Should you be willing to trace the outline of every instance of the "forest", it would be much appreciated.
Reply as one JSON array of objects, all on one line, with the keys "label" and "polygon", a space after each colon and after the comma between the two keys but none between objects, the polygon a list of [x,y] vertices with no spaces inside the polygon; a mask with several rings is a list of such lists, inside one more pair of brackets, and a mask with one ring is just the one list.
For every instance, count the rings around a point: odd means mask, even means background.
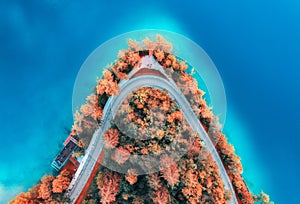
[{"label": "forest", "polygon": [[[95,178],[93,179],[82,203],[209,203],[222,204],[231,199],[231,192],[225,189],[218,171],[218,167],[200,139],[191,129],[185,120],[181,111],[165,90],[142,87],[127,97],[118,111],[111,128],[103,134],[104,142],[104,153],[103,164],[97,171]],[[242,177],[243,169],[240,159],[236,154],[233,147],[227,140],[221,129],[218,119],[207,104],[205,100],[205,94],[198,86],[197,82],[192,75],[187,73],[189,65],[172,54],[172,44],[158,34],[156,40],[152,41],[148,37],[141,42],[133,40],[128,40],[128,48],[119,52],[118,59],[103,72],[103,77],[97,81],[94,91],[86,98],[86,102],[76,112],[74,116],[74,123],[71,129],[79,139],[78,144],[80,148],[74,154],[75,158],[84,154],[94,132],[101,124],[103,109],[108,98],[119,94],[120,90],[118,83],[123,79],[128,78],[127,74],[137,66],[143,54],[152,54],[161,65],[170,78],[172,78],[189,102],[194,112],[212,140],[230,179],[239,203],[244,204],[258,203],[271,204],[269,196],[263,192],[258,195],[253,195]],[[43,177],[40,182],[27,192],[19,194],[11,203],[65,203],[69,201],[63,196],[73,175],[64,169],[57,177],[49,175]],[[118,169],[129,166],[126,172],[114,171],[106,166],[111,160],[113,164],[112,167]],[[151,154],[150,160],[141,160],[133,158],[142,158]]]}]

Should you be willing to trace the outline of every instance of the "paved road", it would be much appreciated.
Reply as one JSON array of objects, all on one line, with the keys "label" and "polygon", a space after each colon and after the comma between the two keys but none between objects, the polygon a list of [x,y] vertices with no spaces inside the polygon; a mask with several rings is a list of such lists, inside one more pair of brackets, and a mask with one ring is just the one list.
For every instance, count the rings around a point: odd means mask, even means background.
[{"label": "paved road", "polygon": [[[189,103],[175,84],[172,79],[167,80],[161,77],[150,75],[143,75],[141,76],[135,77],[128,80],[123,80],[120,84],[120,93],[118,96],[110,97],[103,111],[103,124],[94,134],[83,160],[73,179],[69,188],[69,196],[72,202],[74,203],[80,194],[92,171],[96,163],[95,159],[97,159],[102,151],[103,145],[102,135],[110,127],[110,122],[129,93],[142,87],[148,86],[149,87],[155,87],[167,90],[171,98],[175,100],[183,113],[184,117],[190,126],[200,137],[204,143],[207,151],[211,153],[214,160],[218,166],[221,179],[223,180],[225,189],[231,190],[233,200],[227,202],[230,204],[238,204],[234,190],[221,160],[212,142],[201,124],[191,108]],[[143,68],[146,67],[152,68],[160,71],[164,69],[151,57],[144,57],[139,67]],[[136,69],[129,75],[132,76],[138,70]]]}]

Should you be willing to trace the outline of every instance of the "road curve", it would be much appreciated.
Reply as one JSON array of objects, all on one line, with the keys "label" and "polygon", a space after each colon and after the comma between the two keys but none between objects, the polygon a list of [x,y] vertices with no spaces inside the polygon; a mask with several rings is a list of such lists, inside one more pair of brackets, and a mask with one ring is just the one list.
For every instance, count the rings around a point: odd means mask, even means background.
[{"label": "road curve", "polygon": [[[221,160],[220,157],[208,135],[197,117],[191,108],[189,103],[185,97],[175,84],[172,79],[167,80],[161,77],[150,75],[143,75],[132,78],[128,80],[124,80],[119,84],[120,88],[120,94],[116,96],[110,97],[103,111],[103,117],[102,119],[103,123],[99,129],[95,131],[89,146],[83,159],[69,187],[67,194],[73,204],[80,194],[91,173],[102,150],[103,146],[102,134],[110,127],[110,122],[113,118],[119,109],[119,108],[129,93],[142,87],[155,87],[167,90],[171,98],[175,100],[189,125],[199,136],[204,143],[207,150],[212,156],[219,168],[219,174],[224,183],[224,188],[230,190],[232,194],[232,199],[227,203],[232,204],[238,204],[234,189]],[[145,56],[138,67],[156,69],[160,71],[164,69],[151,57]],[[132,71],[131,76],[138,71],[136,69]]]}]

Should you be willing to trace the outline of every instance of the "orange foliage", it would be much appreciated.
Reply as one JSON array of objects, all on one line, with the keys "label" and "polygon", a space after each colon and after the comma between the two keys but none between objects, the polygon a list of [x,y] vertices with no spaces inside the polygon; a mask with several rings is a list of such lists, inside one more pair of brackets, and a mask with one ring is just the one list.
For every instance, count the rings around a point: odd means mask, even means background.
[{"label": "orange foliage", "polygon": [[193,95],[197,94],[199,89],[198,88],[198,84],[196,80],[192,77],[186,73],[184,72],[182,72],[179,77],[179,81],[177,83],[178,86],[181,90],[184,95],[186,95],[193,94]]},{"label": "orange foliage", "polygon": [[49,186],[46,184],[41,184],[39,190],[39,198],[46,200],[51,198],[51,191],[50,186]]},{"label": "orange foliage", "polygon": [[167,53],[171,53],[171,52],[173,48],[172,44],[165,39],[162,35],[157,34],[156,37],[156,49],[160,49],[165,51]]},{"label": "orange foliage", "polygon": [[214,118],[214,116],[209,107],[205,106],[206,107],[200,108],[201,117],[202,116],[203,118],[207,118],[210,119],[210,120]]},{"label": "orange foliage", "polygon": [[41,179],[41,184],[39,190],[39,196],[37,197],[44,199],[44,200],[51,199],[52,197],[52,192],[51,188],[52,182],[54,179],[54,177],[52,176],[46,176]]},{"label": "orange foliage", "polygon": [[92,115],[92,117],[96,120],[100,120],[102,117],[103,112],[102,108],[101,108],[98,106],[96,106]]},{"label": "orange foliage", "polygon": [[154,173],[147,176],[149,186],[154,190],[157,190],[161,188],[162,186],[162,184],[159,176],[158,173]]},{"label": "orange foliage", "polygon": [[196,137],[189,149],[188,152],[189,157],[196,156],[200,154],[201,150],[201,149],[203,146],[203,145],[200,140],[199,137]]},{"label": "orange foliage", "polygon": [[86,97],[86,101],[91,104],[96,105],[98,102],[98,97],[93,93],[91,94],[90,95]]},{"label": "orange foliage", "polygon": [[186,188],[185,186],[182,190],[183,195],[186,197],[189,202],[189,203],[193,204],[200,203],[201,198],[202,194],[202,187],[198,180],[198,172],[193,169],[189,169],[185,174],[183,178]]},{"label": "orange foliage", "polygon": [[148,149],[145,147],[144,146],[141,150],[141,153],[144,154],[148,154]]},{"label": "orange foliage", "polygon": [[89,103],[85,103],[85,104],[81,106],[80,111],[81,112],[83,116],[88,117],[86,116],[91,116],[94,111],[94,107],[93,105]]},{"label": "orange foliage", "polygon": [[12,204],[33,204],[35,203],[32,197],[30,192],[25,193],[21,192],[23,193],[20,193],[20,195],[16,196],[13,200],[8,203]]},{"label": "orange foliage", "polygon": [[[125,61],[126,59],[126,52],[128,51],[124,50],[120,50],[118,53],[118,56],[119,60],[117,61],[122,61],[120,60]],[[126,66],[125,68],[127,68]]]},{"label": "orange foliage", "polygon": [[148,149],[153,153],[157,155],[159,155],[160,154],[162,150],[159,144],[157,143],[152,143],[154,144],[149,144],[149,145]]},{"label": "orange foliage", "polygon": [[121,61],[117,61],[116,64],[115,64],[111,67],[112,71],[116,76],[119,80],[123,80],[125,78],[127,79],[128,78],[127,74],[122,72],[122,70],[126,69],[125,70],[129,67],[128,66],[127,63]]},{"label": "orange foliage", "polygon": [[127,52],[127,54],[126,63],[131,65],[133,67],[140,61],[140,57],[138,52],[131,51]]},{"label": "orange foliage", "polygon": [[[154,203],[162,204],[167,203],[172,203],[174,193],[169,193],[168,189],[171,190],[175,189],[182,192],[177,198],[182,202],[195,203],[208,203],[225,204],[226,194],[223,187],[223,183],[218,173],[218,167],[208,152],[204,153],[202,162],[195,156],[200,155],[203,145],[197,136],[189,148],[186,156],[177,163],[168,155],[163,155],[161,159],[160,172],[146,176],[148,184],[151,189],[150,197]],[[197,81],[184,71],[189,67],[184,61],[178,61],[175,56],[171,54],[172,44],[168,42],[161,36],[157,34],[156,41],[144,40],[145,47],[152,52],[157,60],[165,68],[167,74],[173,77],[180,89],[189,101],[194,111],[204,125],[207,132],[210,126],[213,130],[210,136],[214,142],[232,182],[240,202],[244,204],[252,204],[254,201],[241,175],[242,169],[239,157],[235,154],[233,146],[229,145],[226,138],[214,124],[215,117],[202,97],[204,92],[198,89]],[[134,106],[128,113],[126,120],[137,124],[137,133],[144,134],[149,133],[157,137],[159,141],[138,147],[130,142],[113,150],[112,159],[120,165],[125,163],[130,157],[130,153],[138,150],[145,155],[151,153],[160,154],[163,148],[170,148],[161,144],[165,136],[175,135],[178,129],[176,122],[184,119],[181,111],[173,111],[175,106],[167,92],[151,88],[143,88],[135,92]],[[104,78],[99,80],[96,89],[97,95],[91,94],[86,99],[86,103],[74,114],[75,120],[73,130],[76,135],[86,131],[82,128],[90,129],[96,125],[90,119],[101,120],[103,110],[98,106],[98,95],[106,94],[110,96],[119,94],[120,89],[114,76],[119,80],[126,78],[128,71],[140,61],[140,55],[135,51],[141,49],[140,44],[133,40],[128,40],[129,49],[119,52],[119,60],[110,67],[110,71],[104,71]],[[11,203],[29,204],[38,203],[56,203],[52,200],[60,193],[64,193],[70,182],[69,173],[64,170],[56,178],[49,176],[42,178],[41,183],[28,192],[19,194]],[[116,197],[119,191],[121,179],[118,173],[105,170],[98,174],[97,181],[101,203],[116,203]],[[112,128],[104,133],[104,144],[106,148],[116,148],[119,144],[119,131]],[[142,180],[137,177],[136,169],[129,169],[124,178],[132,185]],[[122,198],[128,202],[142,203],[146,201],[138,195],[134,195],[127,192],[122,194]],[[178,141],[180,145],[191,143],[183,134],[178,134]],[[166,119],[169,123],[167,129],[159,130],[158,126],[164,126]],[[81,137],[79,144],[82,148],[86,146]],[[261,201],[269,201],[269,197],[264,196]],[[150,169],[152,163],[148,161]],[[135,113],[133,109],[139,109]],[[143,117],[136,113],[142,113]],[[89,200],[93,203],[97,200]],[[185,130],[192,131],[185,127]]]},{"label": "orange foliage", "polygon": [[113,65],[116,67],[116,71],[124,77],[128,76],[123,72],[128,72],[130,67],[134,67],[140,60],[139,52],[135,51],[140,49],[140,45],[135,43],[134,41],[129,41],[131,42],[127,42],[131,45],[130,49],[124,50],[120,50],[118,54],[119,60]]},{"label": "orange foliage", "polygon": [[115,67],[116,65],[116,70],[119,72],[126,71],[127,67],[128,69],[128,64],[126,62],[122,61],[117,61]]},{"label": "orange foliage", "polygon": [[119,87],[117,82],[113,80],[113,77],[111,72],[107,70],[102,74],[104,74],[104,78],[99,80],[98,85],[96,87],[96,93],[100,95],[105,93],[110,96],[117,95],[118,95],[120,91],[120,87]]},{"label": "orange foliage", "polygon": [[110,128],[110,129],[106,131],[103,135],[104,139],[104,146],[107,148],[113,148],[117,146],[119,138],[119,131],[116,129]]},{"label": "orange foliage", "polygon": [[165,187],[161,187],[161,188],[154,192],[153,191],[153,195],[151,197],[152,201],[156,204],[165,204],[169,203],[170,199],[170,196],[167,188]]},{"label": "orange foliage", "polygon": [[126,149],[124,147],[120,147],[116,149],[115,150],[114,154],[112,154],[111,158],[117,163],[120,165],[124,163],[128,160],[130,156],[130,152]]},{"label": "orange foliage", "polygon": [[55,193],[61,193],[67,189],[70,183],[69,172],[66,170],[62,170],[58,176],[53,180],[52,185],[52,192]]},{"label": "orange foliage", "polygon": [[99,121],[102,117],[102,113],[103,113],[102,107],[101,109],[98,105],[94,107],[94,111],[92,115],[92,116],[96,121],[98,119]]},{"label": "orange foliage", "polygon": [[262,191],[260,194],[252,196],[254,197],[252,198],[256,201],[254,202],[260,202],[262,204],[274,204],[274,202],[270,201],[270,196]]},{"label": "orange foliage", "polygon": [[216,146],[219,152],[222,156],[225,164],[230,173],[237,174],[242,174],[243,170],[242,165],[240,161],[240,158],[236,155],[234,151],[234,147],[232,145],[228,144],[226,137],[221,133],[219,132],[217,132],[214,134],[216,139],[218,139],[217,142]]},{"label": "orange foliage", "polygon": [[183,120],[183,116],[181,111],[175,111],[169,115],[168,116],[168,122],[172,123],[176,121],[176,120],[181,121]]},{"label": "orange foliage", "polygon": [[151,41],[149,38],[145,38],[143,41],[144,45],[147,50],[154,50],[156,47],[156,42]]},{"label": "orange foliage", "polygon": [[111,203],[115,201],[116,201],[116,195],[118,194],[120,181],[120,177],[118,173],[114,172],[102,172],[104,173],[99,173],[97,177],[97,185],[99,190],[99,194],[101,197],[101,203]]},{"label": "orange foliage", "polygon": [[175,56],[170,54],[169,54],[166,60],[166,61],[169,65],[167,66],[171,66],[174,70],[178,69],[178,62]]},{"label": "orange foliage", "polygon": [[128,169],[128,173],[125,177],[126,180],[132,185],[137,182],[138,178],[137,177],[136,170],[134,169]]},{"label": "orange foliage", "polygon": [[74,121],[75,119],[74,124],[74,126],[73,124],[72,130],[74,130],[77,132],[75,133],[81,134],[82,132],[82,126],[83,118],[84,118],[82,114],[77,110],[76,111],[74,115]]},{"label": "orange foliage", "polygon": [[174,186],[178,181],[179,183],[179,172],[177,164],[176,164],[172,158],[167,155],[163,155],[161,158],[161,170],[162,176],[168,183],[171,187],[175,187]]},{"label": "orange foliage", "polygon": [[162,62],[162,61],[165,57],[164,51],[160,50],[155,50],[154,52],[154,56],[155,56],[158,62]]},{"label": "orange foliage", "polygon": [[188,66],[187,65],[185,62],[181,61],[179,64],[179,70],[182,71],[186,70]]},{"label": "orange foliage", "polygon": [[237,192],[239,198],[241,202],[241,203],[246,204],[253,204],[254,202],[252,195],[249,191],[243,179],[240,174],[235,174],[233,178],[233,184]]},{"label": "orange foliage", "polygon": [[133,50],[139,50],[141,48],[139,43],[137,41],[130,39],[127,41],[128,46]]},{"label": "orange foliage", "polygon": [[[102,113],[103,111],[101,107],[99,107],[98,102],[98,97],[94,94],[90,94],[86,99],[86,105],[85,103],[82,107],[81,105],[81,111],[84,116],[91,116],[94,120],[101,119],[102,117]],[[88,107],[83,107],[86,106]]]},{"label": "orange foliage", "polygon": [[[13,204],[26,204],[47,203],[61,203],[61,199],[63,195],[61,191],[56,191],[61,185],[64,190],[68,188],[69,182],[69,181],[67,183],[64,177],[69,176],[68,172],[64,171],[62,171],[56,178],[52,176],[46,176],[42,177],[40,183],[36,185],[26,193],[21,193],[17,196],[11,201],[8,203]],[[58,180],[63,180],[63,182],[59,184]]]}]

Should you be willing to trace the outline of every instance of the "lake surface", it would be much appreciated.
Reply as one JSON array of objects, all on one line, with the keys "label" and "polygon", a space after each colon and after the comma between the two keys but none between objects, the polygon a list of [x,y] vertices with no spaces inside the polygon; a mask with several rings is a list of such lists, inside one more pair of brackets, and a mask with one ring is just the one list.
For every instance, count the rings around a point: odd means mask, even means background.
[{"label": "lake surface", "polygon": [[26,190],[39,180],[41,176],[52,171],[50,164],[61,146],[72,124],[72,91],[78,70],[88,55],[103,42],[119,34],[137,29],[150,28],[169,30],[183,34],[195,41],[208,53],[216,65],[222,77],[227,95],[228,112],[224,131],[242,159],[245,172],[244,176],[251,189],[256,192],[263,190],[270,194],[275,203],[300,203],[300,198],[296,197],[298,189],[300,166],[297,152],[300,128],[299,110],[300,50],[300,4],[295,1],[235,1],[226,2],[222,1],[198,3],[174,1],[162,3],[156,0],[148,1],[146,5],[138,1],[116,1],[112,4],[107,1],[91,1],[87,4],[80,1],[33,0],[29,2],[13,1],[0,1],[0,89],[1,93],[0,108],[1,139],[0,148],[0,204],[5,203],[22,190]]}]

